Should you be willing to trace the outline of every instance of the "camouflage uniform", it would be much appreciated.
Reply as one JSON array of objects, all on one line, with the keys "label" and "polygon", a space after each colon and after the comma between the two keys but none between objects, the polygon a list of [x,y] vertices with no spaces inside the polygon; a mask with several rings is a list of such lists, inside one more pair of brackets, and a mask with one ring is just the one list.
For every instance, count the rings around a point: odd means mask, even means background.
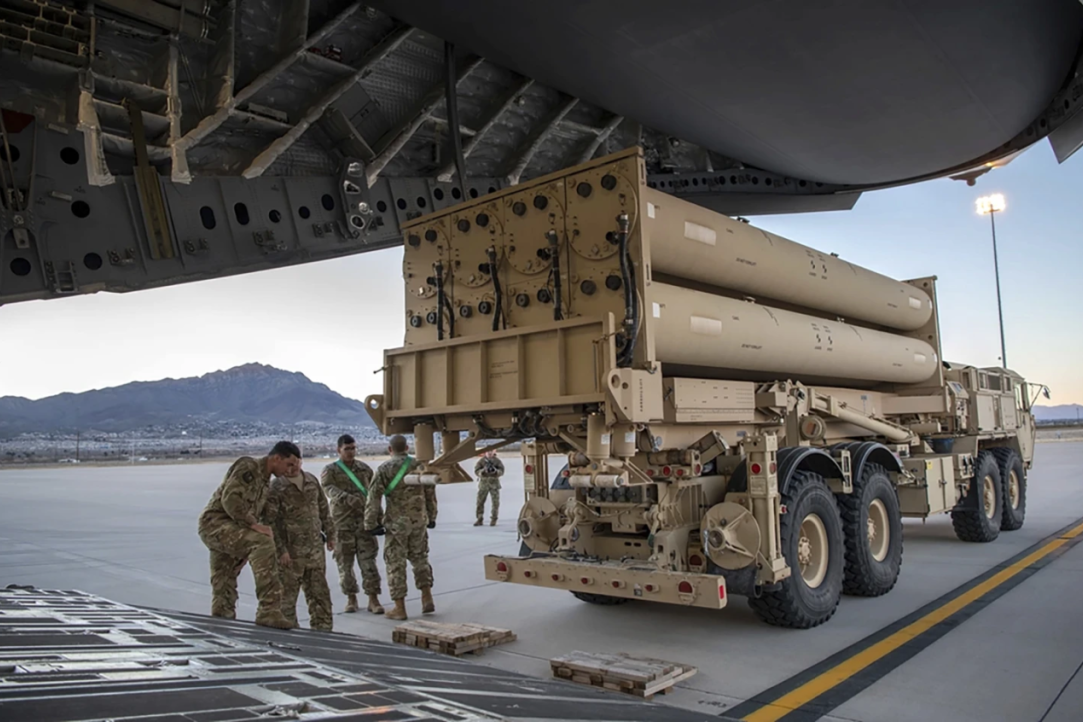
[{"label": "camouflage uniform", "polygon": [[[378,542],[376,537],[365,531],[364,524],[366,497],[336,463],[326,465],[321,474],[321,484],[329,500],[337,536],[334,557],[338,567],[341,589],[344,594],[357,594],[359,590],[354,571],[354,559],[360,567],[364,594],[378,597],[381,586],[381,580],[376,561],[378,550]],[[370,487],[373,474],[372,469],[365,463],[355,459],[348,466],[366,490]],[[378,509],[375,527],[382,523],[382,510]]]},{"label": "camouflage uniform", "polygon": [[[427,524],[435,522],[437,513],[436,491],[432,485],[407,485],[401,482],[387,495],[384,522],[386,537],[384,552],[391,598],[399,601],[407,595],[406,564],[408,560],[413,569],[415,585],[419,590],[427,590],[433,586],[433,574],[428,559],[428,545]],[[409,457],[405,454],[393,454],[391,458],[379,466],[373,479],[365,512],[365,529],[375,529],[379,524],[380,501],[387,489]],[[411,459],[411,472],[419,462]]]},{"label": "camouflage uniform", "polygon": [[272,481],[264,515],[267,524],[273,528],[275,545],[279,557],[288,552],[291,560],[290,567],[280,567],[283,591],[282,612],[291,623],[297,624],[297,603],[300,590],[303,586],[312,629],[331,631],[333,626],[331,597],[326,578],[326,561],[322,534],[333,541],[335,532],[327,501],[315,475],[302,471],[303,482],[300,488],[289,479],[280,477]]},{"label": "camouflage uniform", "polygon": [[212,595],[211,612],[213,616],[235,619],[237,597],[237,579],[245,560],[251,565],[258,600],[257,621],[278,610],[281,602],[282,589],[279,577],[275,544],[271,538],[250,528],[262,515],[269,489],[270,474],[267,469],[267,457],[256,459],[247,456],[240,458],[231,465],[223,481],[213,494],[199,518],[198,531],[200,538],[210,551],[210,564]]},{"label": "camouflage uniform", "polygon": [[495,525],[498,516],[500,500],[500,478],[506,471],[500,459],[496,457],[490,458],[482,457],[475,466],[474,474],[478,479],[478,487],[476,509],[476,515],[477,521],[475,525],[480,525],[483,520],[486,497],[491,496],[492,503],[491,508],[491,524]]}]

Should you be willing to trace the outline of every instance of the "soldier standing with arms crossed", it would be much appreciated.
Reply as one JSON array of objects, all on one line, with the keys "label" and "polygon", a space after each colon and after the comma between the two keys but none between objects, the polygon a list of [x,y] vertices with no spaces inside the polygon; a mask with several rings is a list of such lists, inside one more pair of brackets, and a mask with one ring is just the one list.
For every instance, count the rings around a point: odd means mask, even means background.
[{"label": "soldier standing with arms crossed", "polygon": [[[337,536],[335,558],[338,567],[341,590],[348,598],[345,612],[356,612],[358,608],[357,594],[359,590],[354,571],[354,558],[361,570],[363,589],[368,598],[368,611],[375,614],[384,614],[384,609],[379,600],[381,581],[376,561],[378,542],[375,536],[365,530],[366,500],[373,473],[368,465],[356,459],[356,441],[351,435],[341,435],[337,443],[339,460],[324,467],[321,476],[321,484],[329,500]],[[374,527],[382,524],[379,507]]]},{"label": "soldier standing with arms crossed", "polygon": [[267,524],[273,529],[275,545],[279,558],[283,591],[282,613],[294,628],[299,626],[296,609],[300,590],[303,586],[310,619],[310,626],[313,630],[332,631],[333,625],[331,596],[326,577],[325,538],[328,551],[335,549],[335,529],[324,493],[316,477],[298,467],[293,475],[280,476],[271,481],[270,491],[264,514]]},{"label": "soldier standing with arms crossed", "polygon": [[474,526],[481,526],[483,522],[484,508],[487,495],[491,496],[492,503],[491,510],[491,526],[495,526],[497,522],[500,499],[500,478],[505,472],[505,468],[493,449],[484,453],[475,466],[475,475],[478,479],[478,489],[476,509],[477,519]]},{"label": "soldier standing with arms crossed", "polygon": [[[418,462],[407,455],[407,441],[402,435],[395,435],[390,439],[389,450],[392,458],[378,467],[370,489],[365,511],[365,528],[377,535],[386,534],[384,555],[389,581],[389,589],[396,607],[386,615],[389,619],[402,620],[407,619],[404,602],[407,590],[406,577],[406,564],[408,560],[413,568],[415,585],[422,594],[422,613],[430,613],[435,611],[431,590],[433,579],[432,569],[428,559],[428,541],[427,530],[435,527],[437,508],[435,487],[430,485],[408,485],[401,483],[404,476],[412,471]],[[380,499],[386,497],[383,525],[379,524]]]},{"label": "soldier standing with arms crossed", "polygon": [[237,578],[246,561],[251,564],[258,601],[255,624],[288,630],[293,626],[281,613],[282,589],[277,566],[276,551],[272,529],[259,523],[266,502],[271,475],[293,474],[299,469],[301,452],[292,442],[279,441],[268,455],[257,459],[245,456],[233,463],[201,514],[198,525],[199,536],[210,552],[210,570],[212,593],[211,612],[213,616],[235,619],[237,597]]}]

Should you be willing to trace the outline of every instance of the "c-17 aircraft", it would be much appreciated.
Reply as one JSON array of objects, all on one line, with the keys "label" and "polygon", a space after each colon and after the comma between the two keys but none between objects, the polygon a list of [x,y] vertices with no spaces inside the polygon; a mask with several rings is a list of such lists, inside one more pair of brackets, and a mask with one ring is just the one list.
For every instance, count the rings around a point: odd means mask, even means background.
[{"label": "c-17 aircraft", "polygon": [[1045,139],[1062,162],[1083,143],[1082,4],[1077,0],[912,0],[657,2],[642,0],[515,2],[385,0],[363,3],[344,0],[0,0],[0,304],[97,292],[124,292],[367,252],[401,244],[399,223],[635,144],[645,149],[649,185],[731,216],[850,209],[863,192],[948,176],[969,183]]},{"label": "c-17 aircraft", "polygon": [[[721,213],[737,216],[851,209],[864,192],[948,176],[971,184],[1039,142],[1048,141],[1061,163],[1083,144],[1083,4],[1076,0],[544,0],[372,0],[0,0],[0,303],[144,289],[281,267],[399,246],[402,223],[635,145],[643,149],[649,186]],[[303,718],[504,720],[734,720],[741,705],[689,709],[621,700],[622,695],[542,678],[349,634],[299,634],[182,612],[119,605],[77,591],[0,588],[2,671],[0,718],[54,720]],[[99,570],[80,524],[57,538],[62,557],[42,545],[11,543],[4,549],[16,567],[44,557]],[[1007,591],[995,577],[1025,579],[1047,552],[1068,550],[1068,527],[987,572],[979,585]],[[927,630],[935,638],[984,603],[980,595]],[[922,691],[978,707],[949,680]],[[741,638],[716,627],[708,642],[741,646]],[[840,667],[828,656],[822,677],[797,676],[811,687]],[[963,597],[954,596],[933,612],[915,611],[918,626]],[[109,551],[134,544],[124,522]],[[907,637],[898,658],[920,652],[921,639]],[[1013,675],[1012,660],[1054,655],[993,655]],[[144,579],[144,571],[129,566],[124,579]],[[174,564],[170,551],[152,563]],[[793,641],[777,642],[793,658]]]}]

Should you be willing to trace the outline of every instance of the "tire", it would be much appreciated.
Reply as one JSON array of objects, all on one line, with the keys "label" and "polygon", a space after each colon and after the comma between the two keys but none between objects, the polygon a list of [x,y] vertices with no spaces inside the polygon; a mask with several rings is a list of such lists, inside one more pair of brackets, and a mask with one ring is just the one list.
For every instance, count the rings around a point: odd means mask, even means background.
[{"label": "tire", "polygon": [[598,605],[613,606],[626,603],[631,600],[625,598],[581,592],[571,592],[573,596],[582,601]]},{"label": "tire", "polygon": [[[878,464],[866,463],[859,478],[853,482],[853,493],[837,495],[845,538],[845,565],[843,583],[843,593],[857,596],[874,597],[886,594],[895,586],[900,572],[903,552],[902,518],[896,491],[884,467]],[[875,537],[870,540],[869,535],[875,531]]]},{"label": "tire", "polygon": [[[809,471],[795,471],[782,501],[788,511],[780,517],[780,529],[783,555],[791,569],[791,576],[760,596],[748,598],[749,605],[762,620],[773,626],[803,629],[815,627],[829,620],[836,611],[841,597],[845,558],[844,553],[845,537],[836,500],[820,475]],[[819,544],[812,546],[813,562],[806,574],[802,574],[799,549],[803,536],[812,539],[819,538]]]},{"label": "tire", "polygon": [[950,513],[957,537],[963,541],[985,543],[993,541],[999,536],[1003,509],[1003,485],[996,456],[988,449],[979,452],[975,465],[975,473],[963,502],[967,503],[967,508],[955,509]]},{"label": "tire", "polygon": [[1002,447],[990,450],[996,459],[1003,484],[1003,512],[1000,525],[1001,531],[1014,531],[1020,529],[1024,523],[1026,507],[1026,474],[1021,457],[1013,449]]}]

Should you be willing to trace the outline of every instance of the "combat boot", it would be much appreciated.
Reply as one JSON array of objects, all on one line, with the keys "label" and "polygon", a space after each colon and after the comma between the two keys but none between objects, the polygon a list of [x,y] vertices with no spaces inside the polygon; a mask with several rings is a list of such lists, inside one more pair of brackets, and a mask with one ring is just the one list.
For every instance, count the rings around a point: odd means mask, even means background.
[{"label": "combat boot", "polygon": [[490,526],[494,526],[497,524],[497,520],[498,519],[494,518],[492,520],[491,518]]},{"label": "combat boot", "polygon": [[344,611],[347,613],[357,612],[359,607],[358,606],[357,595],[353,593],[348,594],[348,598],[346,606]]},{"label": "combat boot", "polygon": [[257,612],[255,619],[257,625],[280,629],[291,629],[295,626],[278,610],[274,610],[263,612]]},{"label": "combat boot", "polygon": [[431,588],[421,589],[422,613],[427,614],[435,612],[435,606],[431,591]]},{"label": "combat boot", "polygon": [[369,612],[377,615],[384,614],[385,611],[380,602],[377,595],[368,595],[368,610]]},{"label": "combat boot", "polygon": [[475,526],[482,526],[483,522],[482,518],[478,518],[474,525]]},{"label": "combat boot", "polygon": [[386,613],[386,618],[394,620],[404,620],[408,619],[403,598],[394,599],[395,608],[391,611]]}]

